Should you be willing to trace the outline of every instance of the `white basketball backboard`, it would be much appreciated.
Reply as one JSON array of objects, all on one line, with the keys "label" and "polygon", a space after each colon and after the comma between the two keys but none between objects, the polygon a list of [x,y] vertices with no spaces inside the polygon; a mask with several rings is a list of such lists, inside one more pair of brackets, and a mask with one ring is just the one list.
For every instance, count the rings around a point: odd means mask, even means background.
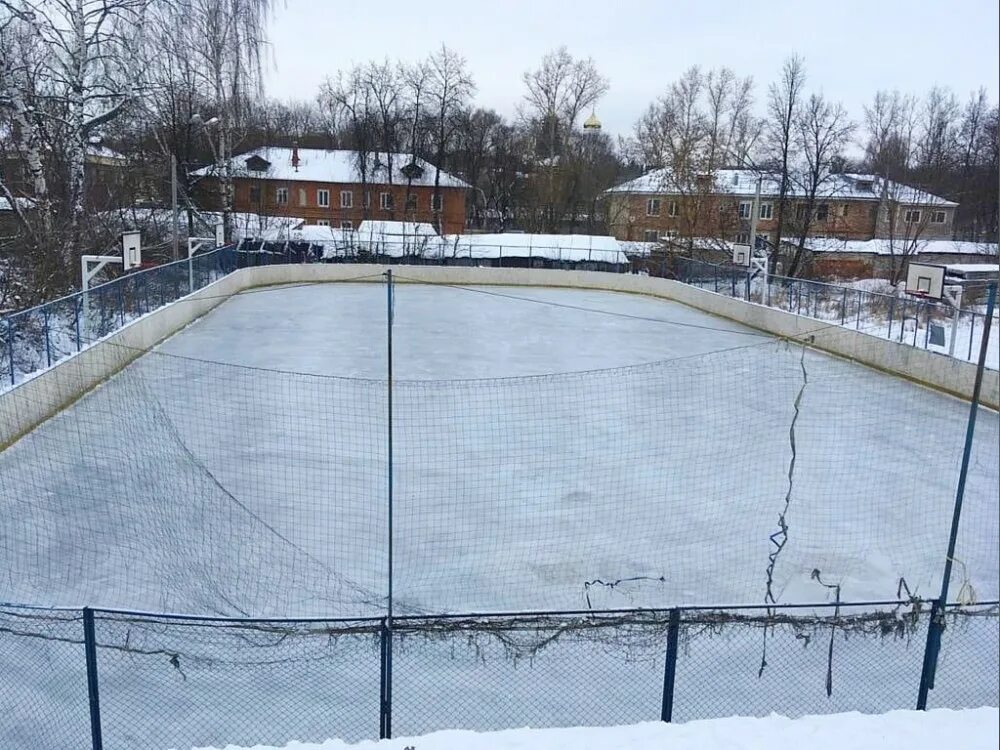
[{"label": "white basketball backboard", "polygon": [[737,244],[733,246],[733,252],[732,261],[734,265],[749,266],[751,263],[751,246],[748,245]]},{"label": "white basketball backboard", "polygon": [[934,299],[941,299],[943,295],[946,266],[941,265],[910,262],[908,267],[905,292]]},{"label": "white basketball backboard", "polygon": [[122,245],[122,256],[123,268],[127,270],[141,266],[141,232],[136,231],[123,232],[121,237]]}]

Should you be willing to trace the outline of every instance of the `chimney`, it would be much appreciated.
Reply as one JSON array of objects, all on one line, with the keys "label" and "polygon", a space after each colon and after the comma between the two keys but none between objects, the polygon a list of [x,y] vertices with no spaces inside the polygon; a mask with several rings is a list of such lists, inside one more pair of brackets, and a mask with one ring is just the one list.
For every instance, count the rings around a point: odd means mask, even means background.
[{"label": "chimney", "polygon": [[292,149],[291,164],[297,173],[300,162],[298,148],[298,142],[294,141],[292,144]]}]

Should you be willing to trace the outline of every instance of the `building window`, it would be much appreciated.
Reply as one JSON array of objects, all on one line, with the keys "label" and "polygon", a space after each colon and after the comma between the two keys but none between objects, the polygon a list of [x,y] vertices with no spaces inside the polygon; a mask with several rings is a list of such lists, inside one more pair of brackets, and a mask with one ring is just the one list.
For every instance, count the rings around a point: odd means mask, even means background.
[{"label": "building window", "polygon": [[735,240],[736,244],[749,244],[749,232],[740,232],[736,234]]},{"label": "building window", "polygon": [[320,219],[315,223],[319,226],[330,226],[330,221],[326,219]]},{"label": "building window", "polygon": [[438,212],[442,211],[443,205],[443,194],[437,194],[431,196],[431,211]]},{"label": "building window", "polygon": [[827,203],[822,203],[818,205],[816,213],[816,219],[819,221],[826,221],[829,216],[829,207]]},{"label": "building window", "polygon": [[803,204],[796,204],[795,209],[796,219],[801,220],[805,219],[806,210],[806,206]]},{"label": "building window", "polygon": [[661,203],[660,199],[656,198],[647,199],[646,212],[646,216],[659,216]]},{"label": "building window", "polygon": [[919,223],[921,219],[921,210],[910,210],[906,210],[904,214],[904,222],[912,224],[913,223]]},{"label": "building window", "polygon": [[330,191],[326,189],[318,189],[317,192],[317,205],[320,207],[330,207]]},{"label": "building window", "polygon": [[298,191],[298,198],[299,206],[307,206],[307,191],[301,187]]},{"label": "building window", "polygon": [[748,201],[743,201],[739,203],[739,219],[750,219],[752,210],[752,203]]},{"label": "building window", "polygon": [[946,223],[947,217],[947,213],[944,211],[933,211],[931,219],[931,223],[942,224]]},{"label": "building window", "polygon": [[417,211],[417,198],[416,194],[412,193],[407,193],[405,200],[405,211]]},{"label": "building window", "polygon": [[380,208],[383,210],[392,210],[394,206],[393,197],[392,192],[380,192]]},{"label": "building window", "polygon": [[252,185],[249,189],[249,196],[250,202],[255,204],[259,204],[261,200],[261,190],[260,186]]},{"label": "building window", "polygon": [[366,190],[363,194],[363,207],[368,210],[371,206],[371,195],[370,191]]},{"label": "building window", "polygon": [[668,201],[668,217],[676,217],[678,214],[678,206],[676,201]]},{"label": "building window", "polygon": [[841,216],[843,217],[847,217],[849,213],[849,208],[850,208],[849,204],[844,204],[841,208]]},{"label": "building window", "polygon": [[340,207],[343,208],[348,209],[353,207],[353,191],[345,190],[340,192]]},{"label": "building window", "polygon": [[349,230],[353,229],[353,222],[345,220],[340,222],[340,228],[343,230]]},{"label": "building window", "polygon": [[645,242],[657,242],[659,238],[657,230],[644,230],[643,236]]},{"label": "building window", "polygon": [[275,200],[276,204],[281,205],[288,205],[288,189],[285,187],[278,187],[275,191]]},{"label": "building window", "polygon": [[771,219],[773,215],[773,205],[770,203],[761,203],[759,210],[759,219]]}]

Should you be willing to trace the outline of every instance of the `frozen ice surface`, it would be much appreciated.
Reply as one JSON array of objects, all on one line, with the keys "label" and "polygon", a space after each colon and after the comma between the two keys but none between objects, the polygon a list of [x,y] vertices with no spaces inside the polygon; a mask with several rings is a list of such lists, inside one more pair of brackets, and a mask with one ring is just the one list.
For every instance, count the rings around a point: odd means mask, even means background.
[{"label": "frozen ice surface", "polygon": [[[484,287],[475,290],[399,284],[393,301],[394,581],[397,612],[422,612],[760,603],[768,587],[779,601],[822,601],[833,595],[812,576],[840,585],[842,600],[895,599],[902,578],[912,592],[933,597],[939,588],[968,406],[956,400],[852,363],[801,349],[681,305],[638,296],[579,290]],[[387,505],[386,290],[382,284],[320,284],[254,290],[229,300],[1,454],[0,600],[242,615],[365,615],[383,612],[387,580]],[[998,594],[998,415],[981,410],[951,592],[967,584],[981,600]],[[801,389],[795,460],[782,540],[779,521],[789,493],[790,428]]]}]

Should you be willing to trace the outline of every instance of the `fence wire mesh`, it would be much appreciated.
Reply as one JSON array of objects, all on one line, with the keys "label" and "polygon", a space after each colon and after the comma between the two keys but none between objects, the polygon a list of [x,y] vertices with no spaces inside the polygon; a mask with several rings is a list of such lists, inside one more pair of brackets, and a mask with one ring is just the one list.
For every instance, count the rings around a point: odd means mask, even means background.
[{"label": "fence wire mesh", "polygon": [[[678,610],[677,649],[670,648],[671,612],[641,611],[401,618],[387,632],[384,619],[340,620],[224,620],[95,610],[96,699],[104,748],[170,748],[237,745],[274,745],[339,737],[351,741],[378,736],[381,716],[380,693],[387,668],[392,674],[392,725],[395,736],[410,736],[449,727],[488,731],[524,726],[601,726],[659,720],[670,705],[674,721],[777,712],[789,716],[845,711],[882,712],[914,705],[928,617],[928,603],[911,601],[884,608],[873,604],[762,609]],[[4,608],[0,612],[0,653],[13,670],[0,686],[5,713],[0,736],[3,748],[43,750],[90,746],[90,731],[81,613]],[[950,608],[933,706],[954,708],[996,704],[998,692],[997,650],[998,608],[989,606]],[[665,687],[670,662],[676,667],[669,699]],[[392,660],[384,658],[383,639],[392,639]]]},{"label": "fence wire mesh", "polygon": [[[48,371],[47,388],[74,403],[0,451],[0,600],[183,612],[243,619],[214,620],[96,611],[95,635],[105,747],[172,747],[377,735],[387,637],[392,641],[394,733],[407,734],[454,726],[489,729],[532,724],[618,723],[657,719],[662,706],[669,623],[663,612],[598,616],[594,610],[670,607],[684,601],[722,609],[681,612],[674,713],[677,720],[740,713],[883,710],[914,705],[928,617],[921,612],[735,612],[730,602],[813,602],[833,598],[855,602],[935,596],[939,586],[969,408],[959,402],[853,364],[683,309],[608,293],[399,285],[390,299],[380,283],[261,289],[240,295],[150,353],[117,344],[83,349],[72,366]],[[36,621],[5,607],[0,653],[24,675],[19,685],[0,684],[18,711],[4,747],[86,746],[90,734],[80,613],[46,612]],[[998,597],[1000,416],[983,408],[979,413],[951,591],[964,604]],[[993,607],[978,619],[949,614],[934,705],[997,703],[997,615]],[[123,286],[119,322],[170,296],[170,279],[162,289]],[[388,637],[377,619],[292,621],[287,617],[385,617],[391,538],[395,625]],[[17,387],[2,395],[3,414],[34,414],[40,407],[34,389]],[[573,615],[445,618],[443,612],[591,610]],[[393,310],[394,379],[387,379],[386,309]],[[92,370],[118,373],[83,395]],[[388,531],[390,471],[394,482],[392,536]],[[609,351],[630,364],[608,367]]]}]

